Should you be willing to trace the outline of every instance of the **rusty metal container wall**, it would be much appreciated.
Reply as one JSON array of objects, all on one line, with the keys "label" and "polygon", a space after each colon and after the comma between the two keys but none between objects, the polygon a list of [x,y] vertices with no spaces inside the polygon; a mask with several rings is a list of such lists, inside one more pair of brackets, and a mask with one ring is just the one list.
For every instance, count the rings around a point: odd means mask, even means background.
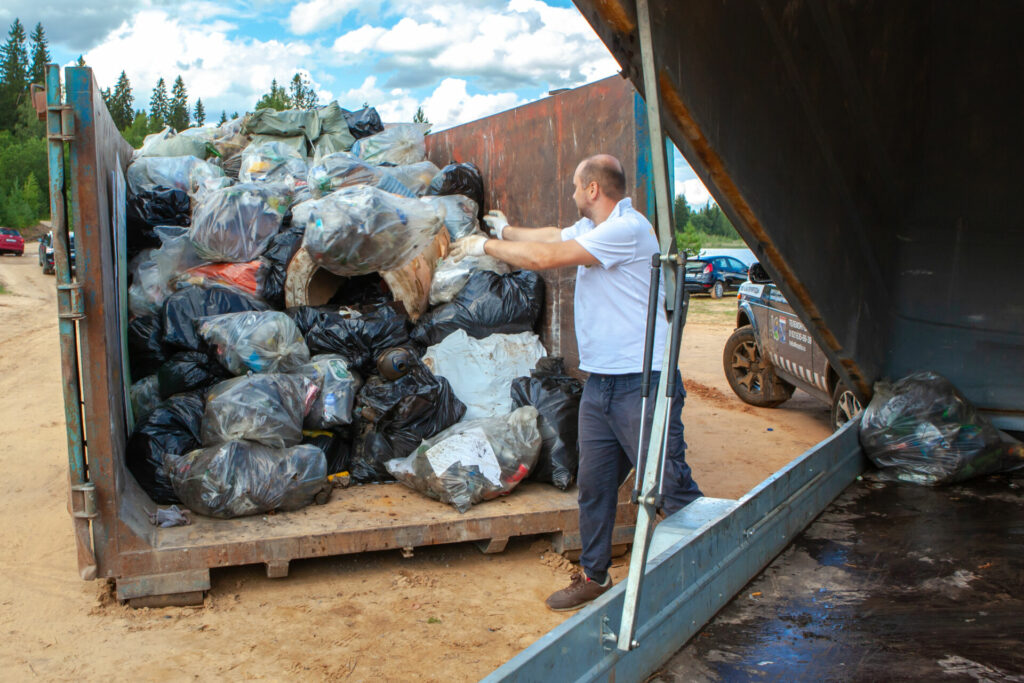
[{"label": "rusty metal container wall", "polygon": [[[505,212],[512,224],[533,227],[568,227],[580,219],[572,197],[572,175],[580,159],[598,153],[607,152],[620,158],[627,172],[627,189],[639,211],[649,216],[649,145],[642,117],[636,116],[636,90],[622,77],[611,77],[579,89],[566,91],[520,107],[430,135],[427,139],[429,159],[441,167],[452,161],[475,163],[481,169],[486,193],[484,210],[499,209]],[[543,273],[547,294],[541,337],[550,354],[564,356],[568,368],[578,368],[579,360],[574,331],[573,300],[576,268],[565,268]]]},{"label": "rusty metal container wall", "polygon": [[[685,3],[651,0],[654,50],[666,130],[800,314],[833,363],[866,396],[874,380],[928,368],[944,373],[973,401],[1014,429],[1024,429],[1024,318],[1016,275],[1024,241],[1020,204],[1020,153],[1024,146],[1024,70],[1020,40],[1024,4],[973,1],[961,3],[791,0],[754,3],[735,0],[699,0]],[[636,86],[642,90],[635,0],[574,0]]]}]

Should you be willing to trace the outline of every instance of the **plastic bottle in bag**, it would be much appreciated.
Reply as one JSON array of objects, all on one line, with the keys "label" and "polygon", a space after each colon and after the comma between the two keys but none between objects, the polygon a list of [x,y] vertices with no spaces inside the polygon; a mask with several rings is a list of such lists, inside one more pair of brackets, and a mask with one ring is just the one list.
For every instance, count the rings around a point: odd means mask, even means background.
[{"label": "plastic bottle in bag", "polygon": [[305,377],[273,373],[238,377],[218,384],[209,393],[202,423],[201,441],[205,447],[237,440],[255,441],[274,448],[283,448],[301,443],[303,419],[316,396],[317,386]]},{"label": "plastic bottle in bag", "polygon": [[413,164],[424,160],[426,156],[425,136],[430,128],[429,124],[417,123],[403,123],[401,124],[390,124],[381,132],[357,140],[352,149],[353,153],[368,162],[379,165],[384,164],[398,165]]},{"label": "plastic bottle in bag", "polygon": [[444,208],[445,226],[453,242],[467,236],[475,234],[482,234],[478,218],[479,209],[475,201],[463,195],[455,195],[435,196],[429,195],[421,198],[424,202],[434,205],[439,205]]},{"label": "plastic bottle in bag", "polygon": [[215,351],[220,362],[233,374],[240,375],[250,371],[260,373],[289,372],[309,362],[310,354],[305,342],[296,325],[286,314],[276,311],[251,311],[224,314],[198,319],[197,326],[199,334]]},{"label": "plastic bottle in bag", "polygon": [[452,301],[455,297],[464,287],[474,272],[485,270],[499,274],[506,274],[510,272],[510,267],[506,263],[485,254],[481,256],[467,256],[458,261],[448,258],[442,259],[436,267],[432,281],[428,299],[431,306],[435,306]]},{"label": "plastic bottle in bag", "polygon": [[226,287],[216,285],[206,288],[189,286],[172,293],[165,302],[162,314],[163,324],[163,343],[168,353],[177,350],[190,350],[205,351],[206,345],[197,333],[195,324],[200,318],[234,312],[267,310],[267,305],[255,298],[239,291]]},{"label": "plastic bottle in bag", "polygon": [[305,420],[305,427],[314,430],[327,430],[350,425],[353,421],[353,409],[356,397],[362,385],[362,378],[351,369],[343,356],[324,354],[312,358],[310,362],[295,370],[295,374],[306,377],[318,385],[319,391]]},{"label": "plastic bottle in bag", "polygon": [[274,236],[279,232],[283,217],[291,203],[292,190],[282,183],[243,183],[207,192],[200,200],[194,209],[190,237],[200,256],[209,261],[248,262],[257,258],[266,248]]},{"label": "plastic bottle in bag", "polygon": [[431,182],[428,194],[433,195],[462,195],[471,199],[476,203],[479,212],[477,217],[482,219],[485,197],[482,175],[476,165],[470,162],[464,163],[457,163],[453,162],[442,169]]}]

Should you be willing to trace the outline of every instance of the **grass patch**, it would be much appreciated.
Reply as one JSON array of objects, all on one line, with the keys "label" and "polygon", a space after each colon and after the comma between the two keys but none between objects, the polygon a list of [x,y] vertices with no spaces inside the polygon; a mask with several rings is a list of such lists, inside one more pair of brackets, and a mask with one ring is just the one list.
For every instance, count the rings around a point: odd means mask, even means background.
[{"label": "grass patch", "polygon": [[0,295],[9,294],[10,292],[2,282],[0,282]]},{"label": "grass patch", "polygon": [[689,310],[687,316],[687,322],[728,326],[735,326],[737,310],[736,292],[727,292],[722,299],[714,299],[707,295],[697,295],[691,294]]}]

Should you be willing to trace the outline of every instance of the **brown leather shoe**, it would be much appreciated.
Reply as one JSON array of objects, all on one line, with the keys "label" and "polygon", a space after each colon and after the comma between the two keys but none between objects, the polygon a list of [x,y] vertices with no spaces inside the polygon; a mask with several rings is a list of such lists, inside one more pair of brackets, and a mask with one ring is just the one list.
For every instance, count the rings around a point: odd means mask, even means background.
[{"label": "brown leather shoe", "polygon": [[610,589],[613,584],[609,575],[604,585],[591,580],[581,572],[576,572],[572,577],[569,586],[552,594],[546,601],[546,606],[553,611],[574,611],[586,605]]}]

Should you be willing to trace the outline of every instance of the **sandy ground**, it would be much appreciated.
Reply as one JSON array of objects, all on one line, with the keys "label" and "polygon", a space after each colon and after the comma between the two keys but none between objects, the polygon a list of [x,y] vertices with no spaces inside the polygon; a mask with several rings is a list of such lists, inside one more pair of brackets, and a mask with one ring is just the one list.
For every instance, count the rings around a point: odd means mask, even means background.
[{"label": "sandy ground", "polygon": [[[293,562],[288,579],[268,580],[260,566],[212,571],[212,589],[202,607],[133,610],[116,602],[107,583],[80,581],[66,504],[67,480],[54,279],[40,273],[33,243],[23,257],[0,257],[0,376],[0,464],[6,493],[0,500],[0,624],[0,670],[5,680],[173,680],[214,679],[477,680],[566,618],[545,609],[542,599],[566,583],[573,565],[550,552],[547,541],[537,538],[514,539],[502,555],[482,555],[469,543],[417,550],[410,560],[392,552]],[[684,414],[691,467],[706,495],[736,498],[828,434],[826,407],[801,393],[773,411],[747,406],[734,397],[722,374],[721,351],[734,323],[735,299],[695,300],[684,338],[683,372],[689,395]],[[613,578],[625,577],[627,557],[613,564]]]}]

